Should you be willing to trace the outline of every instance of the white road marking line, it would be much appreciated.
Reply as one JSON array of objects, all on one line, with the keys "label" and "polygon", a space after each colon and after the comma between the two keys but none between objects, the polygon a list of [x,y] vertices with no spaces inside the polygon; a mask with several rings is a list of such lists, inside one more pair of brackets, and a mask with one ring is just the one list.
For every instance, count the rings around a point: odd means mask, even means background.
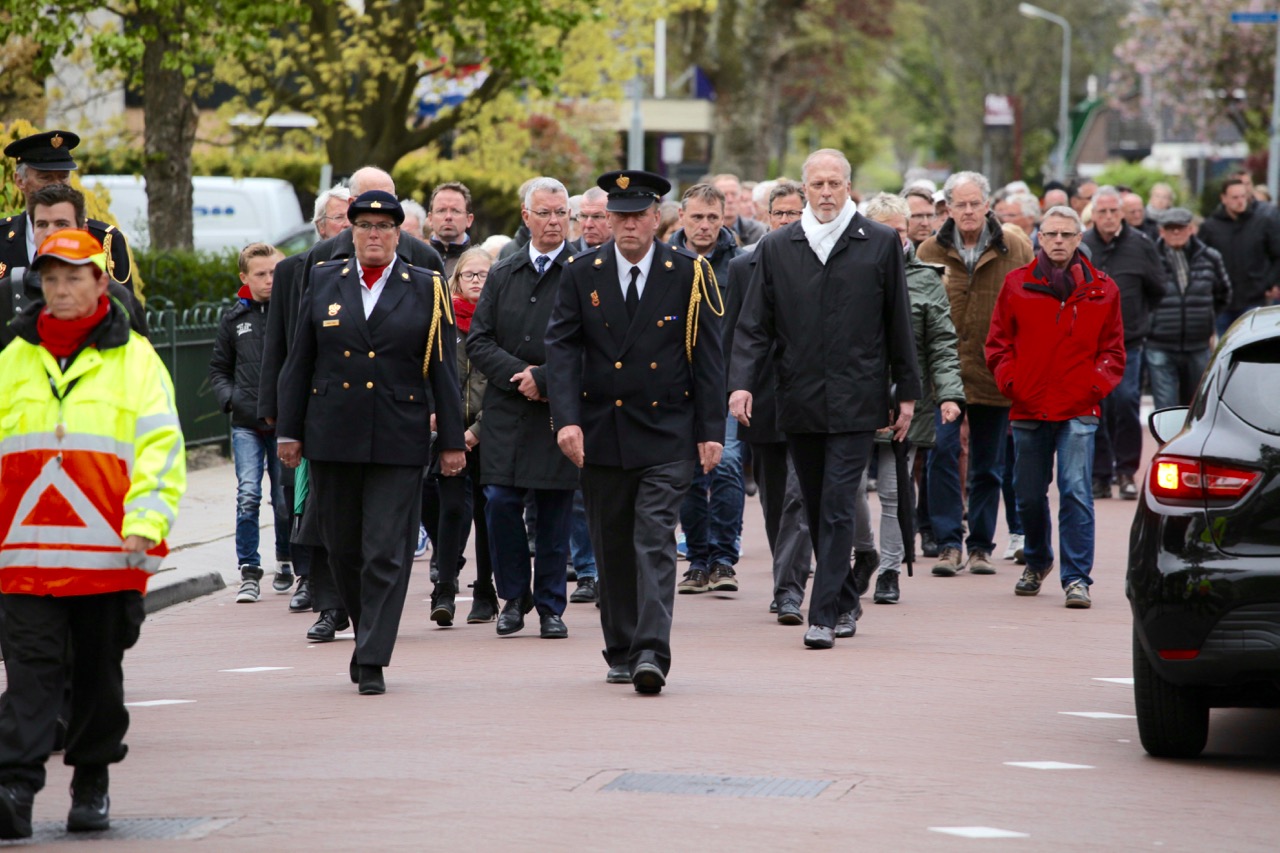
[{"label": "white road marking line", "polygon": [[1094,719],[1136,719],[1136,715],[1112,713],[1110,712],[1058,712],[1059,714]]},{"label": "white road marking line", "polygon": [[964,826],[960,827],[928,827],[929,831],[972,839],[1025,838],[1030,837],[1028,833],[1019,832],[991,827],[979,826]]},{"label": "white road marking line", "polygon": [[1095,678],[1092,680],[1103,682],[1129,686],[1133,686],[1135,680],[1131,677],[1126,678]]},{"label": "white road marking line", "polygon": [[292,667],[268,666],[261,666],[257,667],[252,667],[238,668],[219,670],[219,672],[230,673],[256,673],[261,672],[287,670],[292,669]]},{"label": "white road marking line", "polygon": [[1004,762],[1005,765],[1010,766],[1030,769],[1043,770],[1065,770],[1088,769],[1096,769],[1091,765],[1073,764],[1054,761],[1031,761],[1027,762]]},{"label": "white road marking line", "polygon": [[179,699],[159,699],[157,700],[150,700],[124,703],[126,707],[151,707],[182,704],[195,703],[197,700]]}]

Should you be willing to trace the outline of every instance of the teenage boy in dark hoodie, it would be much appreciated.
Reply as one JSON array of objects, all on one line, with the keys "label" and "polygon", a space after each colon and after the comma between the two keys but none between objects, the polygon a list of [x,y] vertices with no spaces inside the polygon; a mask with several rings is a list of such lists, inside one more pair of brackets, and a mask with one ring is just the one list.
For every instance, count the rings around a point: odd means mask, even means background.
[{"label": "teenage boy in dark hoodie", "polygon": [[232,447],[238,481],[235,536],[237,556],[242,583],[236,598],[237,603],[252,603],[258,601],[263,571],[259,554],[259,516],[264,468],[269,478],[274,513],[277,567],[272,585],[277,594],[290,593],[294,579],[290,558],[289,513],[282,490],[274,427],[257,417],[258,394],[268,305],[271,295],[274,269],[283,256],[273,245],[255,242],[245,247],[239,255],[239,277],[242,285],[236,303],[222,315],[210,367],[209,380],[222,410],[232,415]]}]

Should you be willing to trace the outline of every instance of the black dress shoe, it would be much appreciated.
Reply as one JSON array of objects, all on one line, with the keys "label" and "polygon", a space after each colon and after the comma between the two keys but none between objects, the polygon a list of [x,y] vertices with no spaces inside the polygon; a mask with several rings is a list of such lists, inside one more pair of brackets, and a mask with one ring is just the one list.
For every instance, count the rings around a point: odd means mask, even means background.
[{"label": "black dress shoe", "polygon": [[110,801],[108,793],[109,780],[107,766],[77,766],[71,784],[72,803],[67,817],[66,828],[68,832],[85,832],[104,831],[110,828],[109,815]]},{"label": "black dress shoe", "polygon": [[655,663],[645,661],[637,665],[632,673],[631,681],[637,693],[651,695],[660,693],[665,684],[665,678],[661,670]]},{"label": "black dress shoe", "polygon": [[789,625],[798,625],[803,624],[803,616],[800,607],[793,601],[787,600],[778,605],[777,612],[777,620],[780,624]]},{"label": "black dress shoe", "polygon": [[598,596],[597,583],[596,578],[590,577],[578,580],[577,587],[570,596],[569,601],[572,603],[589,603],[597,601]]},{"label": "black dress shoe", "polygon": [[350,679],[353,684],[358,684],[360,677],[360,668],[357,662],[356,652],[354,649],[353,651],[349,666],[349,675]]},{"label": "black dress shoe", "polygon": [[892,604],[898,602],[900,596],[898,571],[889,570],[880,574],[877,580],[873,601],[877,604]]},{"label": "black dress shoe", "polygon": [[560,638],[567,638],[568,634],[567,627],[559,615],[553,614],[540,614],[540,634],[541,638],[557,639]]},{"label": "black dress shoe", "polygon": [[387,692],[381,666],[359,665],[358,691],[359,695],[378,695]]},{"label": "black dress shoe", "polygon": [[835,634],[833,629],[827,626],[815,625],[811,625],[804,635],[804,645],[810,648],[819,649],[831,649],[834,645]]},{"label": "black dress shoe", "polygon": [[620,664],[610,667],[606,676],[606,682],[612,684],[630,684],[632,680],[630,668],[627,664]]},{"label": "black dress shoe", "polygon": [[32,811],[34,792],[26,786],[19,783],[0,784],[0,839],[13,839],[28,838],[32,836]]},{"label": "black dress shoe", "polygon": [[349,621],[343,612],[335,609],[321,611],[320,616],[307,632],[307,639],[314,642],[330,642],[335,640],[337,632],[344,629],[349,625]]},{"label": "black dress shoe", "polygon": [[839,615],[834,631],[835,638],[850,638],[855,635],[857,622],[855,614],[852,612]]},{"label": "black dress shoe", "polygon": [[498,617],[496,630],[499,635],[509,635],[524,629],[524,612],[520,598],[507,601]]},{"label": "black dress shoe", "polygon": [[309,579],[305,577],[298,578],[298,583],[295,591],[289,602],[289,612],[307,612],[311,610],[312,602],[309,586]]}]

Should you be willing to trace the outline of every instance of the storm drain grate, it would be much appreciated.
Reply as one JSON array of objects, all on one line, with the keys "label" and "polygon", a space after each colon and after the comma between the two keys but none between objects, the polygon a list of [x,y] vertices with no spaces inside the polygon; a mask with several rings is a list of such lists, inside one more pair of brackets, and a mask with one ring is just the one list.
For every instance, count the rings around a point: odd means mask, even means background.
[{"label": "storm drain grate", "polygon": [[602,787],[601,791],[614,791],[731,797],[770,797],[815,798],[834,783],[826,780],[813,780],[770,777],[740,777],[643,773],[627,772]]},{"label": "storm drain grate", "polygon": [[106,840],[199,840],[233,823],[235,818],[111,818],[111,828],[102,832],[68,833],[64,821],[38,821],[33,824],[33,838],[15,842],[0,842],[0,846],[20,846],[32,844],[73,841]]}]

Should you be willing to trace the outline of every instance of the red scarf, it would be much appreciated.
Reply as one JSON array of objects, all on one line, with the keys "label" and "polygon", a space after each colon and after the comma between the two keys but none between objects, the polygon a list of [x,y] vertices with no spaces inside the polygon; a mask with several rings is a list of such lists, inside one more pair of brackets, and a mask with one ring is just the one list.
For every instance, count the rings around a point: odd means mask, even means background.
[{"label": "red scarf", "polygon": [[366,266],[361,266],[361,271],[362,279],[366,287],[371,290],[381,276],[387,265],[383,265],[378,267]]},{"label": "red scarf", "polygon": [[476,305],[463,297],[457,296],[453,296],[453,308],[457,326],[460,331],[468,334]]},{"label": "red scarf", "polygon": [[41,343],[51,354],[60,359],[67,358],[79,350],[94,328],[99,325],[108,314],[110,304],[105,292],[99,299],[96,310],[89,316],[75,320],[61,320],[54,317],[45,309],[40,311],[37,320],[37,333]]}]

